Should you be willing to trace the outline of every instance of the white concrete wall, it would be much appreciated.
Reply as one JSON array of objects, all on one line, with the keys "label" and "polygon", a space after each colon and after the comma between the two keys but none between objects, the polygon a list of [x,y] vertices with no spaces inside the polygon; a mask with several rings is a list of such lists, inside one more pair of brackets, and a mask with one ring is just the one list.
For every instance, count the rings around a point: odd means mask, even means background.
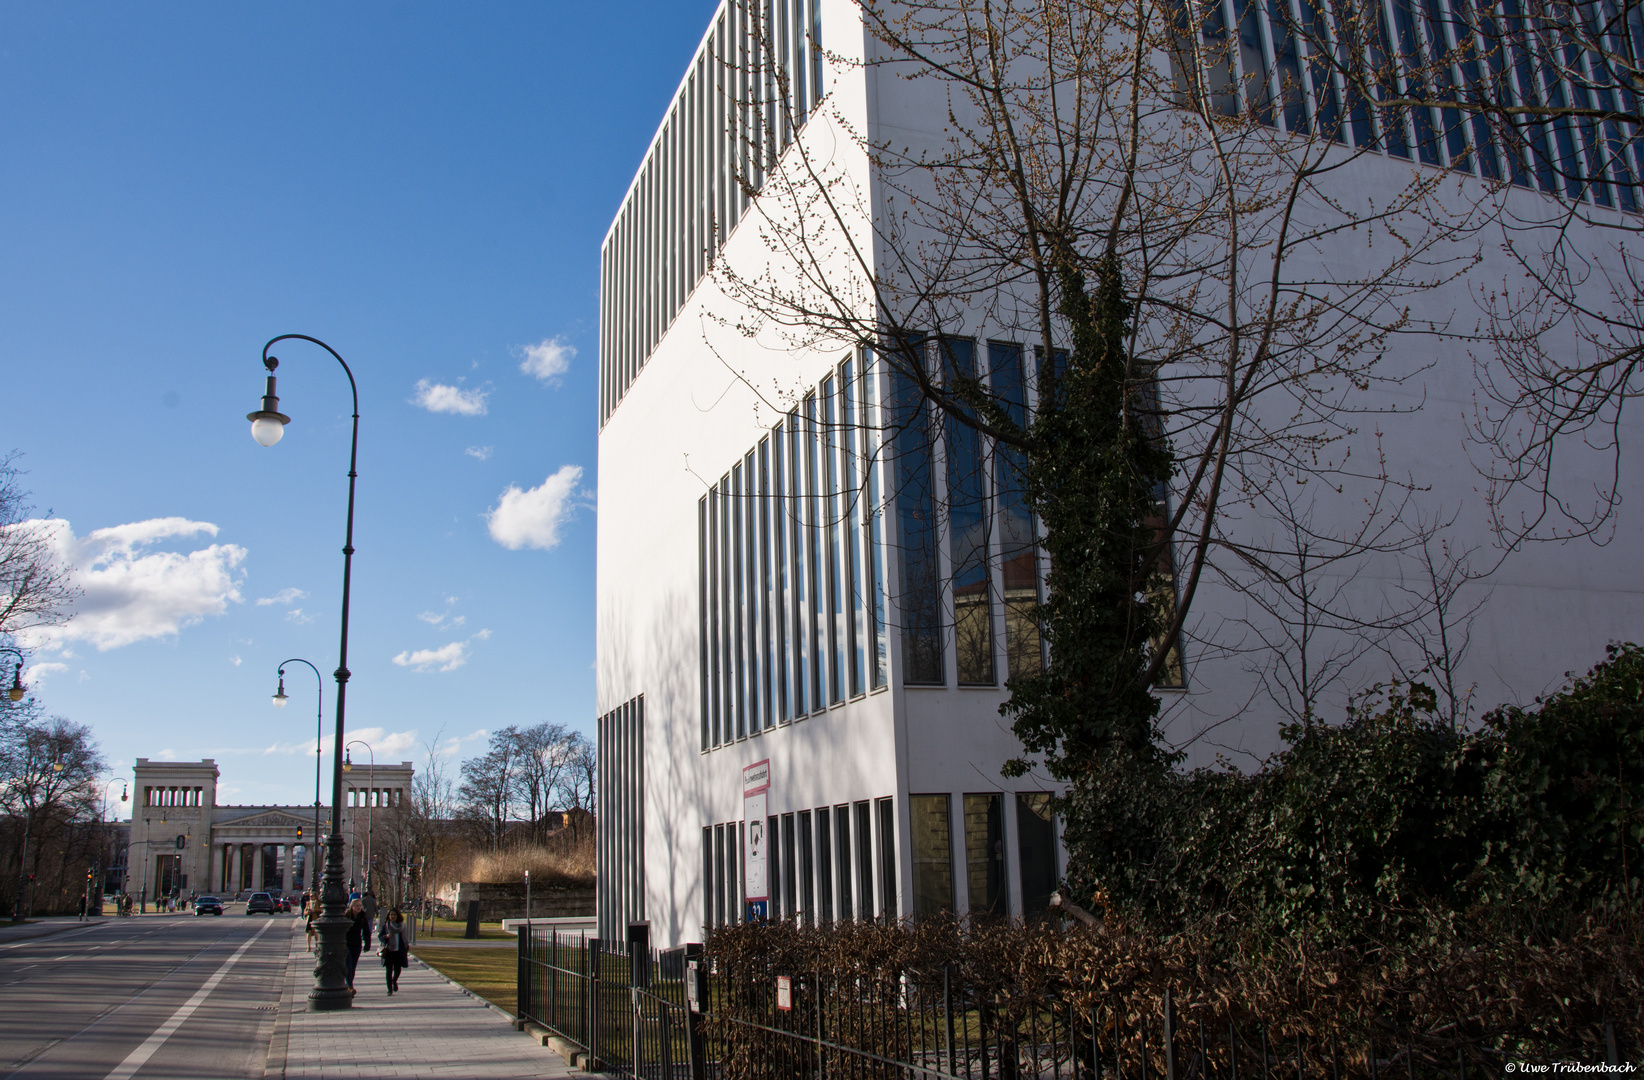
[{"label": "white concrete wall", "polygon": [[[710,275],[698,286],[600,434],[597,600],[597,707],[601,714],[642,693],[646,702],[646,912],[658,945],[694,939],[701,929],[701,827],[742,817],[740,769],[762,758],[773,764],[769,814],[895,795],[903,912],[911,884],[906,795],[953,793],[956,891],[963,904],[962,792],[1047,790],[1045,778],[1003,781],[998,768],[1021,749],[998,712],[1001,689],[902,689],[899,642],[892,633],[890,689],[705,753],[699,748],[697,500],[766,434],[795,398],[816,385],[848,351],[843,343],[812,342],[768,324],[741,331],[747,313],[723,294]],[[1512,554],[1473,594],[1488,598],[1471,630],[1471,651],[1462,677],[1482,707],[1530,699],[1600,658],[1606,641],[1637,636],[1644,617],[1644,574],[1632,554],[1641,490],[1635,474],[1625,477],[1615,543],[1534,544]],[[1490,362],[1487,344],[1415,334],[1398,337],[1382,364],[1408,376],[1404,384],[1374,391],[1355,431],[1336,446],[1407,484],[1411,511],[1426,517],[1456,517],[1445,542],[1487,567],[1502,556],[1490,532],[1479,474],[1469,457],[1468,425],[1476,399],[1475,361]],[[1220,755],[1249,766],[1279,746],[1280,711],[1263,696],[1243,619],[1254,618],[1247,599],[1211,575],[1201,585],[1191,621],[1187,690],[1163,695],[1166,736],[1189,751],[1189,764],[1212,764]],[[864,157],[835,117],[855,131],[938,148],[948,100],[934,83],[906,83],[888,72],[849,67],[831,70],[828,102],[800,135],[815,157],[877,199]],[[1447,251],[1480,254],[1464,283],[1407,297],[1417,318],[1469,329],[1479,318],[1472,289],[1523,285],[1516,269],[1486,232],[1453,238]],[[1382,203],[1425,166],[1369,156],[1349,165],[1332,181],[1346,198]],[[1412,568],[1387,558],[1369,561],[1344,588],[1362,613],[1371,615]],[[742,219],[722,257],[746,272],[771,263],[759,206]],[[1323,275],[1374,266],[1364,235],[1347,235],[1303,257]],[[1346,693],[1395,674],[1395,661],[1372,651],[1326,697],[1325,719],[1337,718]],[[1317,525],[1345,529],[1364,513],[1364,484],[1320,492]],[[829,50],[860,56],[864,43],[841,30],[855,19],[853,6],[840,0],[825,8]],[[1234,526],[1245,539],[1262,535],[1272,524],[1245,510]],[[892,518],[885,580],[894,594],[897,581]],[[854,273],[838,245],[827,250],[841,281]],[[1592,479],[1578,461],[1564,480],[1575,491]],[[1007,836],[1014,838],[1014,807],[1007,797]],[[1012,842],[1012,901],[1019,911]],[[985,340],[991,328],[980,322],[970,330]],[[861,224],[857,238],[878,249]]]}]

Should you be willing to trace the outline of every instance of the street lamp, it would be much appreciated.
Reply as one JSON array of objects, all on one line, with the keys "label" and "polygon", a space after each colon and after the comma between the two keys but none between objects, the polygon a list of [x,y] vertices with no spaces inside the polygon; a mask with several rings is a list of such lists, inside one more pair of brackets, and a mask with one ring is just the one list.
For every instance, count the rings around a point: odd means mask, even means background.
[{"label": "street lamp", "polygon": [[[317,843],[320,834],[320,796],[323,730],[322,710],[323,706],[323,678],[314,664],[302,658],[292,658],[281,663],[278,673],[278,687],[272,698],[273,707],[283,709],[288,700],[283,684],[284,665],[299,662],[310,667],[315,673],[320,692],[317,696],[316,721],[316,790],[314,806],[315,818],[314,839]],[[310,865],[311,888],[317,891],[319,884],[319,861],[312,858],[313,844],[309,844],[310,856],[307,860]]]},{"label": "street lamp", "polygon": [[0,652],[9,653],[17,657],[17,662],[14,668],[13,682],[7,693],[10,701],[15,702],[21,701],[27,691],[21,682],[20,675],[24,657],[22,653],[16,649],[8,647],[0,647]]},{"label": "street lamp", "polygon": [[321,915],[314,923],[320,939],[314,984],[309,993],[309,1008],[316,1011],[349,1008],[352,996],[347,984],[347,894],[343,883],[341,822],[342,812],[341,766],[344,749],[346,686],[350,675],[347,665],[353,518],[354,514],[359,419],[357,387],[351,371],[338,352],[318,339],[300,333],[277,336],[265,344],[261,357],[268,377],[261,409],[247,415],[254,439],[263,447],[278,443],[290,418],[277,411],[275,371],[279,362],[267,350],[282,340],[303,340],[322,347],[336,359],[348,378],[354,407],[349,470],[349,485],[345,536],[339,660],[335,673],[337,696],[334,717],[333,811],[321,894]]},{"label": "street lamp", "polygon": [[[374,750],[369,744],[361,740],[352,740],[347,745],[360,745],[367,749],[370,759],[368,775],[368,792],[366,802],[368,822],[368,833],[365,854],[364,884],[362,888],[362,893],[371,891],[370,886],[372,839],[374,826],[374,802],[375,798],[374,777]],[[351,771],[352,766],[345,749],[345,756],[343,766],[345,772]]]},{"label": "street lamp", "polygon": [[[122,794],[120,798],[121,803],[128,801],[129,791],[123,778],[115,777],[105,784],[102,794],[102,806],[99,818],[99,826],[105,826],[107,818],[107,799],[109,790],[115,782],[122,783]],[[99,844],[99,859],[107,840],[107,834],[105,829],[104,835]],[[121,885],[123,890],[124,882],[122,878]],[[100,887],[106,884],[106,880]]]}]

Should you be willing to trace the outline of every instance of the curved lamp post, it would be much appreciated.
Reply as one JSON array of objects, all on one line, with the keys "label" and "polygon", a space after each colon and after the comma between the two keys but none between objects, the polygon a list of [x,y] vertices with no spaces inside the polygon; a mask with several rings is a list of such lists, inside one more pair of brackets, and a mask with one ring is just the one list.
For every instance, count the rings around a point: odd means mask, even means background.
[{"label": "curved lamp post", "polygon": [[[351,740],[347,745],[359,745],[367,749],[370,759],[368,778],[368,792],[366,803],[368,822],[368,833],[365,851],[365,863],[362,888],[362,894],[371,891],[370,886],[372,840],[374,825],[374,808],[373,801],[375,797],[374,778],[374,749],[367,743],[362,740]],[[346,746],[343,767],[344,772],[351,771],[352,765],[346,754]]]},{"label": "curved lamp post", "polygon": [[315,665],[303,658],[293,658],[282,662],[278,672],[278,687],[271,700],[274,707],[283,709],[289,699],[284,690],[283,677],[285,665],[299,662],[309,666],[316,676],[320,692],[317,696],[316,719],[316,783],[314,807],[315,818],[313,841],[308,845],[311,888],[317,892],[319,885],[319,861],[311,856],[321,835],[320,826],[320,795],[323,731],[323,679]]},{"label": "curved lamp post", "polygon": [[20,675],[24,657],[20,651],[14,648],[6,647],[0,647],[0,652],[11,654],[18,658],[15,666],[12,684],[7,692],[10,701],[18,702],[25,696],[26,689],[21,682]]},{"label": "curved lamp post", "polygon": [[320,938],[314,985],[309,992],[309,1009],[317,1011],[350,1008],[352,995],[347,985],[347,892],[343,882],[341,822],[342,786],[341,782],[347,681],[350,675],[347,665],[351,564],[359,420],[357,386],[349,366],[336,351],[315,337],[299,334],[288,334],[269,339],[261,354],[268,378],[260,410],[247,414],[253,437],[260,445],[271,447],[279,441],[290,418],[278,411],[275,372],[279,361],[268,353],[273,344],[286,340],[303,340],[322,347],[336,359],[349,380],[353,403],[353,423],[348,476],[349,482],[345,537],[339,660],[334,676],[337,684],[331,829],[326,839],[327,852],[321,891],[321,916],[314,922]]},{"label": "curved lamp post", "polygon": [[[119,801],[126,802],[129,798],[129,790],[124,779],[116,776],[105,784],[102,793],[102,806],[99,818],[99,826],[106,825],[108,794],[113,784],[117,782],[122,784],[122,794]],[[107,839],[106,831],[103,837],[99,842],[99,853],[98,857],[100,863]],[[99,896],[106,885],[107,866],[104,870],[105,881],[99,883]],[[123,891],[124,882],[123,877],[120,885]],[[115,852],[117,857],[118,851],[116,847]]]}]

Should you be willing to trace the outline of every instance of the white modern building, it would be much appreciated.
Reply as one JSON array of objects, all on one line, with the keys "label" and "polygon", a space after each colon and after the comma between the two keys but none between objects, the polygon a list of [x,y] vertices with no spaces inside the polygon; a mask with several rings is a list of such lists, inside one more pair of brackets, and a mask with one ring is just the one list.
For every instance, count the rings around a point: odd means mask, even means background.
[{"label": "white modern building", "polygon": [[[921,443],[903,389],[862,349],[772,328],[729,297],[716,268],[783,285],[761,182],[779,171],[748,160],[744,133],[762,129],[779,161],[804,148],[878,213],[907,193],[883,189],[861,146],[882,139],[943,146],[946,103],[871,60],[877,47],[849,0],[726,0],[715,14],[614,220],[601,251],[598,639],[600,936],[620,937],[629,922],[648,921],[653,944],[677,944],[753,912],[823,921],[950,910],[1024,916],[1043,908],[1066,864],[1043,775],[1006,779],[1000,767],[1022,750],[999,711],[1008,674],[1039,664],[1043,646],[1025,611],[1038,600],[1046,569],[1032,515],[975,434],[949,426]],[[1489,579],[1486,614],[1473,622],[1465,676],[1483,704],[1529,698],[1600,658],[1606,641],[1639,635],[1644,577],[1629,550],[1637,516],[1624,504],[1615,545],[1529,546]],[[1451,550],[1490,549],[1489,520],[1463,442],[1475,371],[1466,349],[1432,336],[1400,346],[1417,377],[1388,393],[1423,406],[1386,412],[1373,425],[1391,473],[1420,472],[1417,495],[1455,521]],[[1263,674],[1242,650],[1201,645],[1213,628],[1251,620],[1249,597],[1208,579],[1165,704],[1164,729],[1195,763],[1257,760],[1275,747],[1282,710],[1263,698]],[[969,337],[946,342],[961,366],[986,372],[994,395],[1022,413],[1036,407],[1034,340],[978,317]],[[1374,196],[1409,184],[1413,169],[1488,170],[1481,155],[1416,154],[1388,135],[1385,152],[1359,158],[1342,181]],[[1316,79],[1257,8],[1229,5],[1225,25],[1241,25],[1244,65]],[[1417,316],[1439,321],[1469,301],[1468,284],[1414,300]],[[1399,583],[1395,570],[1377,564],[1345,586],[1374,597]],[[1306,102],[1270,121],[1296,126],[1328,105],[1329,93],[1309,81]],[[761,76],[774,56],[785,77]],[[790,122],[771,104],[785,92]]]}]

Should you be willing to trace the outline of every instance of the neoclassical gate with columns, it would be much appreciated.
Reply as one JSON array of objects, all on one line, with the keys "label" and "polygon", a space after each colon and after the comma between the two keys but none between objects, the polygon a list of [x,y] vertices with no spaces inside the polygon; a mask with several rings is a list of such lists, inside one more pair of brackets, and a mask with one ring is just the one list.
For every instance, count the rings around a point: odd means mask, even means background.
[{"label": "neoclassical gate with columns", "polygon": [[[219,770],[213,758],[191,763],[136,759],[129,858],[128,891],[150,897],[214,893],[231,896],[257,891],[298,891],[312,880],[321,838],[315,834],[315,808],[311,805],[218,806],[215,801]],[[413,770],[411,762],[355,769],[345,777],[342,831],[347,843],[346,872],[351,879],[363,878],[373,829],[383,827],[381,816],[409,804]],[[330,807],[320,812],[320,832],[329,825]]]}]

